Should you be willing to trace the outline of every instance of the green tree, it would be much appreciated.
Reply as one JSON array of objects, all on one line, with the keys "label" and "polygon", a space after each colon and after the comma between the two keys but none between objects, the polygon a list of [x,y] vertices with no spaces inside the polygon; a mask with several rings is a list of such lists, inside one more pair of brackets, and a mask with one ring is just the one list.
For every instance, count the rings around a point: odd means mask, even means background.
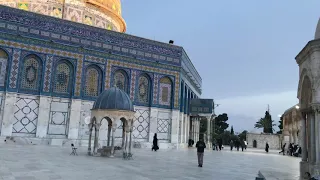
[{"label": "green tree", "polygon": [[254,127],[258,129],[263,128],[263,132],[266,133],[273,133],[274,129],[273,130],[273,126],[275,126],[274,121],[273,121],[271,116],[269,112],[267,111],[266,110],[264,118],[260,118],[260,120],[256,122]]},{"label": "green tree", "polygon": [[278,128],[279,126],[279,132],[278,130],[277,134],[282,134],[283,124],[283,116],[280,117]]},{"label": "green tree", "polygon": [[233,125],[232,127],[231,125],[231,135],[234,135]]},{"label": "green tree", "polygon": [[241,140],[246,140],[247,130],[245,130],[238,135]]},{"label": "green tree", "polygon": [[228,115],[225,113],[218,115],[215,119],[215,133],[220,134],[224,133],[225,131],[229,126],[228,122],[227,124],[228,119]]}]

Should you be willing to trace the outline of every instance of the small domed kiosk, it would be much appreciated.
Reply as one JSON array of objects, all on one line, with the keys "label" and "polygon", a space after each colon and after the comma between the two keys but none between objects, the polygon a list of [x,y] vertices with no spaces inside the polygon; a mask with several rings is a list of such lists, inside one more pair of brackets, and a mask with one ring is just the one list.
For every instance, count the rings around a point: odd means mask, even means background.
[{"label": "small domed kiosk", "polygon": [[[89,125],[89,138],[88,155],[96,155],[100,152],[102,156],[108,156],[113,157],[115,150],[115,132],[117,128],[117,121],[120,120],[123,126],[122,140],[122,144],[123,156],[130,156],[131,154],[132,129],[133,125],[134,114],[135,114],[132,102],[127,94],[123,91],[115,87],[106,90],[100,94],[95,102],[91,111],[91,119]],[[101,122],[105,118],[108,122],[107,142],[107,146],[99,147],[99,133]],[[95,137],[93,147],[93,153],[92,150],[91,141],[93,128],[95,128]],[[111,145],[109,144],[111,139]]]}]

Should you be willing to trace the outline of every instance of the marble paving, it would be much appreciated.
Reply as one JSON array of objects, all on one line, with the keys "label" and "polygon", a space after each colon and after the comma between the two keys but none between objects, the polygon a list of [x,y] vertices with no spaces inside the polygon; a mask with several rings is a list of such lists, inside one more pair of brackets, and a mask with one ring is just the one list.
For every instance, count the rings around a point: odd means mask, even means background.
[{"label": "marble paving", "polygon": [[161,150],[157,152],[152,152],[147,149],[133,149],[134,156],[134,160],[127,161],[120,158],[113,158],[91,157],[86,155],[86,148],[82,148],[78,149],[79,156],[70,156],[71,148],[63,147],[32,145],[17,146],[6,144],[0,144],[0,179],[5,180],[107,180],[123,180],[127,179],[138,180],[175,180],[179,179],[188,180],[225,180],[229,179],[246,180],[254,180],[259,170],[267,168],[285,172],[292,172],[292,176],[296,176],[299,171],[299,163],[300,159],[276,154],[266,154],[262,151],[259,153],[250,151],[244,152],[232,152],[225,150],[221,152],[213,151],[206,151],[204,158],[204,168],[197,168],[196,149],[170,150]]}]

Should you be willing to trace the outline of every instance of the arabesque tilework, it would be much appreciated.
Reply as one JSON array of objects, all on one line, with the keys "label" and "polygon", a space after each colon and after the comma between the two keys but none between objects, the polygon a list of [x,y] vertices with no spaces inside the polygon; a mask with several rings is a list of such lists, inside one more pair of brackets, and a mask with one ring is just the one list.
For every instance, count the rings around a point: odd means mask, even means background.
[{"label": "arabesque tilework", "polygon": [[19,66],[21,50],[15,49],[14,48],[12,62],[11,66],[10,79],[9,84],[10,88],[15,88],[17,87],[17,83],[19,70]]},{"label": "arabesque tilework", "polygon": [[[91,63],[100,66],[104,72],[104,88],[109,88],[111,83],[111,79],[113,75],[112,68],[116,67],[127,71],[129,80],[130,98],[134,100],[135,94],[137,93],[136,84],[138,71],[143,71],[150,75],[153,82],[152,93],[151,97],[152,101],[152,105],[157,105],[159,97],[159,78],[166,75],[172,79],[173,98],[173,108],[179,108],[179,98],[180,80],[184,77],[181,73],[181,57],[184,52],[181,47],[158,42],[124,34],[105,30],[54,18],[44,16],[6,7],[0,6],[0,48],[15,48],[10,60],[9,90],[14,92],[17,87],[17,82],[19,67],[19,61],[21,61],[22,53],[29,52],[39,56],[44,62],[43,66],[44,70],[42,89],[40,93],[49,94],[52,88],[53,67],[56,57],[63,59],[72,61],[75,67],[74,71],[73,94],[72,98],[82,98],[84,77],[83,69]],[[189,69],[194,72],[194,67]],[[189,63],[185,66],[193,66]]]},{"label": "arabesque tilework", "polygon": [[49,92],[51,87],[51,80],[52,72],[53,56],[51,55],[47,55],[46,60],[45,66],[44,79],[43,91],[45,92]]}]

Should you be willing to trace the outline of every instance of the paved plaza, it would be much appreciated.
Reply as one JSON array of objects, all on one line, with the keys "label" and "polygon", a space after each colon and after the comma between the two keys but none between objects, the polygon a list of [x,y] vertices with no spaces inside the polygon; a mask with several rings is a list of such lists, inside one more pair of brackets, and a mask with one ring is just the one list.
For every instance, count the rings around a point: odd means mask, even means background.
[{"label": "paved plaza", "polygon": [[194,180],[198,179],[205,180],[225,180],[229,179],[246,180],[254,180],[257,174],[260,169],[274,169],[277,171],[292,172],[292,179],[296,179],[299,171],[299,163],[300,159],[286,156],[278,155],[275,151],[268,154],[262,152],[250,150],[246,152],[231,152],[227,150],[221,152],[213,151],[206,151],[204,159],[204,168],[197,167],[196,153],[195,149],[171,150],[152,152],[146,149],[133,149],[134,159],[129,161],[123,160],[119,157],[112,158],[92,157],[86,155],[86,148],[82,148],[78,149],[79,156],[70,156],[71,148],[65,147],[43,146],[33,145],[17,146],[5,144],[0,145],[0,179],[5,180],[107,180],[122,180],[126,179],[139,180],[174,180],[178,179],[189,180]]}]

